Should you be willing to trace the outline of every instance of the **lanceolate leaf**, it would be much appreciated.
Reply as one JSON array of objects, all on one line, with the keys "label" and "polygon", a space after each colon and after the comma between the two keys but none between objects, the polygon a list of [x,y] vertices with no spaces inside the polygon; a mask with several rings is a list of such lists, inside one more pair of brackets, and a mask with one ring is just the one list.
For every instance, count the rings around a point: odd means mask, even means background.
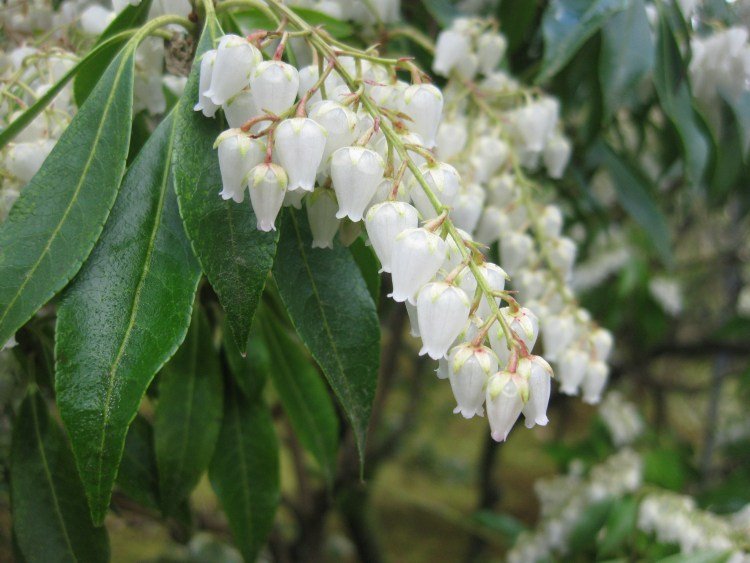
[{"label": "lanceolate leaf", "polygon": [[263,317],[263,333],[270,355],[269,374],[295,432],[304,448],[309,451],[316,460],[327,479],[332,479],[334,474],[339,430],[338,420],[326,386],[297,341],[290,337],[278,323],[268,315]]},{"label": "lanceolate leaf", "polygon": [[154,434],[152,425],[142,416],[138,415],[131,424],[127,435],[124,451],[117,477],[117,487],[129,497],[142,505],[155,510],[159,508],[158,478],[154,450]]},{"label": "lanceolate leaf", "polygon": [[232,382],[228,380],[225,401],[224,417],[215,452],[209,470],[211,484],[227,516],[234,539],[245,560],[249,562],[255,561],[271,530],[280,495],[279,488],[279,458],[278,445],[271,415],[260,396],[250,399],[244,396]]},{"label": "lanceolate leaf", "polygon": [[542,29],[545,45],[542,67],[536,79],[537,83],[545,82],[556,74],[563,68],[590,37],[595,34],[610,17],[626,8],[629,0],[552,0],[547,7],[543,18]]},{"label": "lanceolate leaf", "polygon": [[379,326],[375,306],[356,263],[347,249],[337,244],[333,250],[311,248],[312,237],[304,214],[288,209],[285,214],[277,259],[273,271],[280,295],[298,334],[320,366],[342,405],[353,427],[359,450],[362,457],[370,413],[376,387],[379,358]]},{"label": "lanceolate leaf", "polygon": [[201,476],[207,469],[213,453],[221,423],[223,395],[223,383],[217,350],[213,346],[210,327],[204,313],[196,307],[190,329],[183,345],[162,371],[158,384],[159,396],[155,420],[155,440],[162,507],[166,514],[172,514],[197,484]]},{"label": "lanceolate leaf", "polygon": [[95,528],[91,521],[82,485],[76,471],[72,456],[62,432],[48,415],[45,403],[37,392],[32,392],[25,398],[14,424],[10,468],[13,526],[18,545],[25,559],[31,563],[82,562],[106,562],[109,558],[108,540],[105,528]]},{"label": "lanceolate leaf", "polygon": [[0,227],[0,342],[4,342],[75,275],[95,244],[114,201],[124,170],[129,142],[133,92],[134,46],[128,46],[111,64],[87,102],[72,121],[39,171],[24,189],[5,222]]},{"label": "lanceolate leaf", "polygon": [[171,115],[158,127],[127,172],[120,193],[102,237],[78,276],[64,296],[58,315],[56,355],[57,359],[57,400],[61,415],[70,435],[73,449],[89,500],[94,521],[100,523],[106,512],[129,425],[135,416],[143,396],[154,375],[172,355],[184,338],[190,321],[192,304],[200,272],[184,233],[171,184],[170,166],[174,127]]},{"label": "lanceolate leaf", "polygon": [[176,135],[173,159],[175,170],[175,184],[181,213],[187,233],[200,263],[227,314],[234,336],[240,347],[244,348],[256,309],[275,255],[277,235],[256,230],[256,219],[248,200],[242,204],[222,200],[220,196],[221,182],[217,154],[212,145],[222,129],[220,117],[208,118],[192,109],[198,98],[200,55],[212,47],[213,42],[221,33],[214,18],[209,18],[199,44],[195,62],[183,95],[176,109]]}]

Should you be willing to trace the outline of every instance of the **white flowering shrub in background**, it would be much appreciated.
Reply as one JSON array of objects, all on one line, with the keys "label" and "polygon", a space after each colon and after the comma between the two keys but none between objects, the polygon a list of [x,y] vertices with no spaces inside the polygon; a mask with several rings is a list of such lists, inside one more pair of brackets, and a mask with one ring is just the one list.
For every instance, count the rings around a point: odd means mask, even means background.
[{"label": "white flowering shrub in background", "polygon": [[[142,559],[119,546],[131,512],[168,531],[173,539],[159,550],[176,560],[381,560],[387,552],[399,560],[500,556],[512,561],[700,556],[709,561],[746,560],[749,465],[734,453],[750,436],[742,414],[747,403],[747,291],[749,90],[746,12],[743,2],[545,1],[446,2],[245,0],[14,3],[4,13],[0,129],[0,400],[9,528],[7,556],[29,561]],[[442,534],[443,549],[434,557],[379,541],[370,496],[385,487],[376,471],[387,459],[428,474],[455,418],[460,439],[449,449],[459,467],[467,444],[478,444],[478,506],[460,529],[470,538]],[[496,479],[501,460],[529,460],[519,473],[527,508],[516,512],[500,495],[515,479]],[[396,497],[449,521],[457,509],[439,505],[444,486],[432,497],[416,490]],[[428,428],[425,450],[417,446],[420,428]],[[738,475],[727,487],[721,481],[728,470]]]}]

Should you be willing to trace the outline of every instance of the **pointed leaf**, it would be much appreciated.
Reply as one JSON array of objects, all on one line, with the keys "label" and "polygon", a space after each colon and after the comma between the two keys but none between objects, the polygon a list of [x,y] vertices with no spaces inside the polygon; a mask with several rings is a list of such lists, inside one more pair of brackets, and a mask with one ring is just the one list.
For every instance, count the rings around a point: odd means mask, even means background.
[{"label": "pointed leaf", "polygon": [[348,247],[358,266],[367,286],[374,303],[377,305],[380,299],[380,264],[372,247],[366,245],[361,237]]},{"label": "pointed leaf", "polygon": [[100,240],[89,259],[64,296],[58,313],[57,336],[57,400],[61,415],[71,437],[73,449],[96,523],[101,522],[106,512],[129,425],[135,416],[142,398],[154,375],[172,355],[184,338],[189,324],[193,300],[200,274],[181,223],[171,182],[170,167],[174,130],[172,117],[167,117],[156,130],[127,172],[119,196]]},{"label": "pointed leaf", "polygon": [[221,423],[223,395],[223,384],[218,355],[212,343],[211,329],[204,313],[196,307],[191,326],[185,341],[172,359],[163,367],[158,384],[159,396],[155,420],[155,440],[162,508],[165,514],[171,515],[197,484],[201,476],[207,469],[213,453]]},{"label": "pointed leaf", "polygon": [[4,342],[75,275],[97,240],[114,201],[121,181],[128,149],[132,111],[134,60],[134,47],[128,46],[111,64],[89,99],[74,118],[38,172],[21,192],[7,219],[0,227],[0,342]]},{"label": "pointed leaf", "polygon": [[264,337],[270,354],[269,374],[291,424],[302,446],[313,455],[327,479],[331,480],[334,475],[338,442],[339,426],[334,407],[325,384],[298,343],[284,330],[276,320],[266,315],[262,324]]},{"label": "pointed leaf", "polygon": [[247,340],[253,317],[274,259],[278,235],[274,232],[266,233],[257,230],[255,216],[248,201],[241,204],[223,200],[219,195],[221,184],[217,153],[212,146],[221,129],[220,118],[209,119],[192,109],[198,98],[200,54],[212,48],[213,42],[221,33],[214,18],[209,18],[198,47],[198,52],[183,95],[176,109],[176,136],[173,160],[175,168],[175,186],[185,227],[201,266],[225,309],[237,343],[242,347]]},{"label": "pointed leaf", "polygon": [[109,548],[106,529],[95,528],[91,522],[84,492],[74,464],[72,455],[62,432],[48,414],[46,405],[38,392],[32,392],[24,400],[14,424],[10,468],[12,510],[15,536],[24,558],[31,563],[82,562],[105,562],[109,560]]},{"label": "pointed leaf", "polygon": [[278,254],[273,273],[281,297],[298,334],[322,369],[353,427],[361,458],[363,457],[366,432],[376,388],[379,359],[379,325],[375,306],[356,263],[347,249],[337,243],[333,250],[311,248],[312,238],[306,216],[289,208],[285,214]]},{"label": "pointed leaf", "polygon": [[260,397],[247,399],[229,379],[226,391],[224,417],[215,452],[209,470],[211,484],[227,516],[235,542],[247,562],[255,561],[271,530],[280,495],[279,488],[279,454],[277,440],[270,413]]},{"label": "pointed leaf", "polygon": [[118,488],[129,497],[142,505],[158,511],[159,503],[158,479],[154,449],[154,434],[152,425],[142,416],[138,415],[130,426],[126,439],[124,451],[116,481]]}]

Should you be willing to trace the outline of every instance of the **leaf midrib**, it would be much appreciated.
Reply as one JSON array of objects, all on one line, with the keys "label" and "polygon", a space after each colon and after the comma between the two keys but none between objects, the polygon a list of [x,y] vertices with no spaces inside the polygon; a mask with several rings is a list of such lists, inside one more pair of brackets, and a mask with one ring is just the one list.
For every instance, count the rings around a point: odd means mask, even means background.
[{"label": "leaf midrib", "polygon": [[[39,258],[32,267],[26,274],[22,283],[14,296],[8,304],[0,317],[0,326],[19,298],[22,294],[26,286],[49,251],[73,207],[84,184],[95,156],[98,151],[94,148],[90,153],[85,165],[79,181],[68,205],[63,215],[50,236]],[[112,107],[112,101],[119,87],[120,82],[125,64],[130,59],[130,54],[124,57],[117,71],[116,76],[103,113],[93,142],[92,147],[97,147],[102,134],[103,129]]]}]

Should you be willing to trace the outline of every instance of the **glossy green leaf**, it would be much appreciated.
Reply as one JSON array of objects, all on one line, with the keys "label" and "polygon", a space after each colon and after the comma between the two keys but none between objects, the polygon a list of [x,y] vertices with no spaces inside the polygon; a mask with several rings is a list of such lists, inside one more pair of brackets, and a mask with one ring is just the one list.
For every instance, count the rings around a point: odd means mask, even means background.
[{"label": "glossy green leaf", "polygon": [[151,0],[142,0],[137,6],[127,5],[107,27],[98,39],[94,49],[81,64],[81,68],[73,83],[73,96],[77,105],[81,106],[90,94],[103,74],[112,58],[118,53],[125,43],[124,39],[120,38],[122,33],[145,23],[151,7]]},{"label": "glossy green leaf", "polygon": [[106,562],[109,558],[108,540],[105,528],[95,528],[91,522],[82,485],[75,468],[72,455],[61,430],[49,416],[44,401],[39,393],[31,392],[24,400],[14,423],[10,470],[12,511],[14,531],[20,549],[25,559],[31,563],[84,562]]},{"label": "glossy green leaf", "polygon": [[572,530],[568,539],[568,545],[572,553],[579,553],[589,549],[594,545],[598,534],[607,520],[611,510],[613,503],[612,499],[607,498],[586,507],[580,514]]},{"label": "glossy green leaf", "polygon": [[227,361],[232,377],[243,393],[249,397],[255,397],[261,393],[265,385],[271,362],[267,347],[261,335],[259,314],[255,316],[246,346],[241,351],[235,340],[231,334],[228,324],[224,323],[222,340],[223,352]]},{"label": "glossy green leaf", "polygon": [[138,414],[130,426],[126,439],[125,446],[116,481],[117,487],[126,495],[140,504],[151,509],[158,510],[159,500],[158,478],[154,446],[154,429],[146,419]]},{"label": "glossy green leaf", "polygon": [[162,370],[158,384],[159,396],[155,419],[155,441],[162,506],[165,514],[172,514],[177,506],[187,497],[207,469],[216,444],[221,422],[223,395],[223,384],[218,354],[213,345],[210,325],[203,312],[197,307],[191,325],[184,343]]},{"label": "glossy green leaf", "polygon": [[278,444],[270,412],[259,396],[251,399],[244,396],[230,380],[226,387],[224,417],[215,452],[209,470],[211,484],[227,516],[235,542],[247,562],[255,561],[271,530],[276,509],[280,498],[279,457]]},{"label": "glossy green leaf", "polygon": [[380,330],[375,306],[356,263],[347,249],[337,243],[332,250],[311,248],[312,238],[305,214],[287,208],[284,217],[278,255],[273,271],[278,290],[297,333],[319,365],[337,396],[353,428],[361,458],[363,457],[367,428],[377,382]]},{"label": "glossy green leaf", "polygon": [[660,15],[654,76],[654,84],[663,110],[677,131],[681,141],[686,173],[693,184],[699,184],[702,180],[709,162],[710,145],[705,127],[692,106],[692,99],[687,74],[687,66],[684,62],[678,45],[669,22],[669,18],[662,11]]},{"label": "glossy green leaf", "polygon": [[516,50],[528,36],[533,24],[536,13],[539,7],[539,0],[502,0],[499,5],[496,13],[502,32],[505,36],[508,42],[508,47],[511,52]]},{"label": "glossy green leaf", "polygon": [[380,300],[380,287],[381,283],[379,271],[380,269],[380,264],[372,247],[366,245],[362,238],[358,238],[353,244],[348,247],[367,285],[368,290],[376,306]]},{"label": "glossy green leaf", "polygon": [[270,356],[269,374],[294,431],[303,447],[312,454],[327,479],[331,481],[334,475],[339,431],[338,419],[327,387],[299,343],[288,334],[276,320],[267,315],[262,323],[264,339],[267,344]]},{"label": "glossy green leaf", "polygon": [[725,563],[730,560],[732,553],[726,550],[702,550],[689,553],[682,553],[673,555],[665,558],[659,559],[657,563]]},{"label": "glossy green leaf", "polygon": [[602,163],[609,171],[620,203],[623,207],[644,230],[648,235],[664,264],[670,264],[672,260],[670,234],[666,219],[659,207],[649,181],[644,174],[631,163],[620,156],[610,146],[602,144],[598,146],[598,153]]},{"label": "glossy green leaf", "polygon": [[95,522],[101,522],[106,512],[128,428],[153,377],[175,351],[184,338],[189,325],[193,300],[200,274],[181,223],[171,182],[170,165],[174,134],[174,120],[170,115],[156,130],[126,173],[118,198],[99,242],[79,274],[64,295],[58,314],[56,355],[57,359],[57,400],[61,415],[71,437],[73,449],[89,500]]},{"label": "glossy green leaf", "polygon": [[73,119],[38,172],[23,190],[5,222],[0,227],[0,342],[4,342],[76,274],[96,242],[116,197],[124,169],[129,142],[133,92],[134,45],[125,49],[112,63],[87,102]]},{"label": "glossy green leaf", "polygon": [[608,557],[616,555],[622,551],[627,544],[628,540],[634,533],[636,529],[639,505],[638,497],[628,496],[619,500],[613,505],[604,528],[603,534],[597,539],[598,545],[598,554],[600,557]]},{"label": "glossy green leaf", "polygon": [[602,29],[602,43],[600,59],[599,74],[602,90],[605,117],[611,116],[617,108],[622,106],[624,101],[633,96],[645,75],[654,67],[654,47],[651,30],[643,0],[631,0],[627,8],[623,11],[612,16]]},{"label": "glossy green leaf", "polygon": [[181,213],[187,233],[200,263],[227,314],[232,331],[238,343],[242,345],[246,342],[255,312],[274,258],[278,236],[277,232],[265,233],[257,230],[255,216],[248,201],[241,204],[224,200],[219,196],[221,181],[217,154],[212,145],[222,129],[221,119],[209,119],[192,109],[198,98],[200,54],[211,48],[214,39],[222,34],[215,20],[209,21],[198,45],[198,54],[182,98],[176,109],[176,135],[173,159],[175,183]]},{"label": "glossy green leaf", "polygon": [[541,70],[536,78],[537,83],[545,82],[556,74],[569,62],[588,39],[598,31],[612,16],[625,9],[628,5],[628,0],[551,0],[543,16],[542,29],[545,44]]}]

